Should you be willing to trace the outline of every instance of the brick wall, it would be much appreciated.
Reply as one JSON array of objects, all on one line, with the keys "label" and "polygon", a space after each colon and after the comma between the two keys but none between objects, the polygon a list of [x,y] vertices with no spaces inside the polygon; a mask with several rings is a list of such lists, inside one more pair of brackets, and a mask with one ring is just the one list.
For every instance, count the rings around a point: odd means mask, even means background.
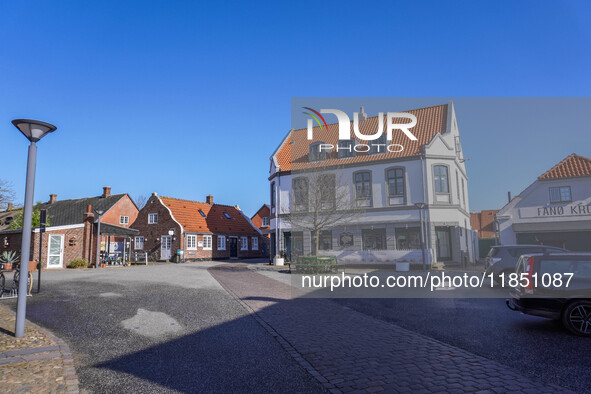
[{"label": "brick wall", "polygon": [[[101,217],[101,222],[107,223],[119,226],[126,227],[130,227],[134,222],[137,218],[138,214],[137,208],[128,195],[126,195],[118,201],[110,210]],[[120,215],[129,216],[129,224],[125,225],[120,223]]]},{"label": "brick wall", "polygon": [[[182,242],[181,228],[172,218],[167,208],[161,203],[157,196],[151,195],[143,209],[139,211],[135,220],[130,227],[139,230],[138,236],[144,236],[144,251],[148,252],[152,260],[160,260],[160,249],[161,243],[159,239],[162,235],[167,235],[172,228],[175,232],[172,242],[172,256],[174,257],[177,250],[181,248]],[[151,213],[158,213],[158,224],[148,224],[148,215]],[[135,250],[135,243],[132,241],[132,249]]]},{"label": "brick wall", "polygon": [[[270,211],[268,207],[264,206],[252,217],[251,221],[255,227],[256,227],[262,230],[263,229],[268,229],[271,227],[267,226],[263,226],[263,217],[268,217],[270,221]],[[271,236],[268,234],[264,236],[268,238]]]}]

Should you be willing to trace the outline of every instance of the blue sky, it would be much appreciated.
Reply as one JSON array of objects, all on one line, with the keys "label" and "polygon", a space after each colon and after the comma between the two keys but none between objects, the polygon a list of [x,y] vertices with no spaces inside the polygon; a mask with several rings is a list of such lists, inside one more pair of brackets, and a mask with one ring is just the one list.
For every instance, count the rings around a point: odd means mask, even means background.
[{"label": "blue sky", "polygon": [[[323,2],[288,2],[13,1],[0,1],[0,178],[13,182],[20,202],[23,198],[27,142],[10,123],[13,118],[29,117],[57,124],[58,131],[40,142],[35,199],[46,201],[50,193],[58,193],[58,200],[99,194],[105,185],[134,196],[153,193],[203,201],[210,192],[218,203],[239,204],[249,216],[268,199],[268,158],[290,127],[291,97],[572,97],[588,96],[591,89],[591,50],[591,4],[585,1]],[[589,110],[589,101],[573,101],[532,106],[522,101],[525,111],[498,100],[500,112],[473,100],[455,99],[468,166],[471,209],[499,208],[505,202],[507,189],[517,194],[538,175],[572,152],[590,157],[589,122],[582,121]],[[524,127],[507,130],[498,124],[508,119],[518,119]]]}]

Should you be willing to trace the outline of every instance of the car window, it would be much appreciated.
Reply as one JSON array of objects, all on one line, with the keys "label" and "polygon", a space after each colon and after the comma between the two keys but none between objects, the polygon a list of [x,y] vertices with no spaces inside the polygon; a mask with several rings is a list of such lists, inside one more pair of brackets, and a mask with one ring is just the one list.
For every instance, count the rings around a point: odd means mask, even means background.
[{"label": "car window", "polygon": [[540,266],[539,270],[540,274],[557,274],[574,273],[577,263],[576,261],[566,260],[560,260],[544,259],[540,261]]},{"label": "car window", "polygon": [[521,248],[507,248],[507,251],[511,257],[517,257],[521,255],[523,253],[520,253]]},{"label": "car window", "polygon": [[518,275],[524,272],[526,272],[525,267],[526,267],[526,263],[529,257],[527,256],[522,256],[518,261],[518,262],[516,265],[516,272]]},{"label": "car window", "polygon": [[576,262],[576,267],[574,271],[574,278],[583,279],[591,279],[591,260],[580,260]]}]

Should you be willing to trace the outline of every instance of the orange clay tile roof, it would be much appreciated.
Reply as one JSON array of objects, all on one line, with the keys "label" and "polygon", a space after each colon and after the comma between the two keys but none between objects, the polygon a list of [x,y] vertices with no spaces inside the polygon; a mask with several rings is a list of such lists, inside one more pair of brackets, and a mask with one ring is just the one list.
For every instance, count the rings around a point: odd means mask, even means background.
[{"label": "orange clay tile roof", "polygon": [[537,178],[541,180],[548,179],[555,179],[586,176],[591,176],[591,159],[578,155],[573,153],[557,164]]},{"label": "orange clay tile roof", "polygon": [[[180,223],[186,232],[208,233],[234,235],[250,235],[255,236],[259,234],[249,222],[237,208],[227,205],[215,204],[212,206],[206,203],[167,197],[160,197],[161,201],[169,208],[176,221]],[[202,210],[206,216],[205,219],[198,211]],[[225,212],[229,215],[230,219],[225,218]]]},{"label": "orange clay tile roof", "polygon": [[[324,166],[341,165],[414,156],[420,153],[421,147],[429,143],[437,133],[445,133],[447,125],[448,104],[435,106],[405,111],[417,116],[417,125],[409,130],[417,137],[417,141],[410,140],[404,133],[399,130],[393,132],[391,144],[401,144],[405,149],[399,153],[388,152],[369,155],[365,153],[357,153],[355,157],[339,159],[337,152],[333,149],[330,153],[328,159],[321,162],[310,163],[308,157],[310,144],[317,142],[329,143],[336,146],[338,141],[338,123],[329,124],[326,132],[321,131],[319,125],[313,128],[313,140],[307,140],[307,129],[301,129],[293,130],[285,140],[275,156],[278,162],[281,171],[300,170],[320,165]],[[378,129],[379,116],[369,117],[360,124],[360,133],[367,135],[375,134]],[[409,123],[408,118],[400,118],[398,123]],[[370,144],[375,141],[366,142],[354,137],[361,144]],[[387,117],[385,113],[383,117],[384,125],[385,134]],[[354,136],[352,120],[350,135]]]}]

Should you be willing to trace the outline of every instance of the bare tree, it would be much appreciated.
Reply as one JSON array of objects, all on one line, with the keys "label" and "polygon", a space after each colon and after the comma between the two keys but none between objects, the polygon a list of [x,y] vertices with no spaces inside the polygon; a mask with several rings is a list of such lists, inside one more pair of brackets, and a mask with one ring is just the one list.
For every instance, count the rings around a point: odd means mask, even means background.
[{"label": "bare tree", "polygon": [[351,184],[342,181],[342,172],[337,169],[328,170],[321,168],[310,170],[299,174],[292,174],[292,190],[290,200],[291,206],[284,218],[291,226],[293,230],[303,230],[312,232],[314,249],[317,253],[319,247],[321,232],[335,227],[349,224],[355,221],[356,217],[363,213],[364,209],[357,206],[351,192]]},{"label": "bare tree", "polygon": [[141,210],[145,205],[148,199],[145,195],[141,194],[140,195],[136,195],[136,196],[134,199],[134,201],[139,210]]},{"label": "bare tree", "polygon": [[15,193],[12,185],[8,182],[1,179],[0,180],[0,209],[6,209],[7,204],[14,201],[15,197]]}]

